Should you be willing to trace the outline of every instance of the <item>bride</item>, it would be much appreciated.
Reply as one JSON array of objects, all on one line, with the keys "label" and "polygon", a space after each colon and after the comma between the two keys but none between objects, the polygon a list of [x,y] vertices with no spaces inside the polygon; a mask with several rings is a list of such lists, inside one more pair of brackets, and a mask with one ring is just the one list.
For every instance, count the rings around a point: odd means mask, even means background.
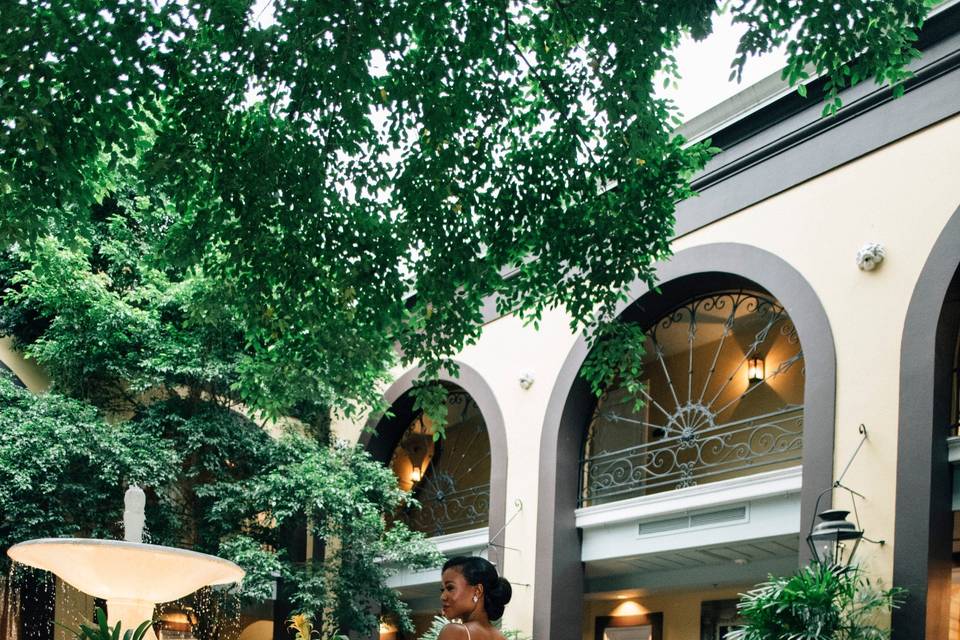
[{"label": "bride", "polygon": [[512,589],[510,583],[499,575],[493,564],[483,558],[474,556],[450,558],[443,566],[441,582],[441,603],[443,616],[452,621],[439,632],[438,640],[504,640],[504,636],[490,623],[502,617],[505,606],[511,599]]}]

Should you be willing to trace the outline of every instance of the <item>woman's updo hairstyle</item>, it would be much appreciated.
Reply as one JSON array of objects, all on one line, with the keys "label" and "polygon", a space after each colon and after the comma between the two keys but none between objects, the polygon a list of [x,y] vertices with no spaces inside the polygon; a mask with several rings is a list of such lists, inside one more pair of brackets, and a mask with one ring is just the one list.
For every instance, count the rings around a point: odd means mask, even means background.
[{"label": "woman's updo hairstyle", "polygon": [[449,559],[443,566],[443,572],[450,568],[457,568],[470,586],[483,585],[484,607],[488,617],[492,621],[498,620],[502,617],[505,606],[510,600],[512,596],[512,588],[509,582],[504,578],[499,576],[496,567],[487,560],[478,556],[460,556]]}]

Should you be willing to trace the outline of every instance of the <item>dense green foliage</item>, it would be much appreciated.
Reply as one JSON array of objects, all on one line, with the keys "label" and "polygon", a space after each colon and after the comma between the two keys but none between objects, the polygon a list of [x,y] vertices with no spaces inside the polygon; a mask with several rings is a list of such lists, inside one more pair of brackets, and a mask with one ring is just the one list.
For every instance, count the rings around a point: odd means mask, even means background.
[{"label": "dense green foliage", "polygon": [[[118,185],[134,185],[132,200],[155,211],[151,251],[159,262],[202,277],[166,302],[192,318],[239,334],[247,348],[241,360],[221,363],[238,374],[231,387],[249,406],[280,416],[304,400],[342,408],[376,400],[376,386],[399,346],[405,360],[425,363],[427,380],[480,331],[481,305],[489,296],[535,323],[545,309],[561,305],[590,336],[610,321],[628,283],[652,279],[652,264],[668,254],[675,203],[691,195],[687,180],[711,154],[706,143],[689,146],[672,132],[677,114],[669,102],[655,96],[655,84],[677,72],[670,52],[685,32],[704,38],[721,3],[747,28],[732,68],[736,75],[749,58],[785,43],[791,59],[784,73],[792,83],[825,74],[830,110],[837,90],[868,77],[900,82],[925,11],[924,0],[610,2],[387,0],[325,4],[289,0],[189,0],[181,2],[128,2],[121,0],[24,0],[6,5],[0,17],[0,234],[45,257],[83,245],[104,201],[121,196]],[[136,311],[138,300],[101,300],[128,313],[100,349],[131,352],[157,327],[157,318]],[[156,368],[177,365],[180,354],[160,350],[130,384],[146,383]],[[595,383],[617,374],[618,359],[591,367]],[[119,361],[109,375],[126,374],[132,363]],[[58,360],[55,344],[44,355]]]},{"label": "dense green foliage", "polygon": [[12,383],[8,377],[0,375],[0,550],[29,538],[71,536],[118,537],[122,510],[122,493],[125,483],[136,482],[158,487],[172,480],[175,469],[173,452],[152,433],[142,431],[129,424],[107,425],[93,408],[81,402],[55,395],[39,398]]},{"label": "dense green foliage", "polygon": [[747,624],[726,637],[730,640],[887,640],[890,636],[890,629],[884,626],[882,616],[889,613],[903,598],[902,589],[883,590],[870,580],[855,566],[848,569],[816,563],[801,569],[792,576],[773,579],[742,596],[737,609]]},{"label": "dense green foliage", "polygon": [[[241,515],[248,521],[247,535],[233,539],[229,551],[236,557],[256,556],[256,530],[274,531],[273,525],[305,516],[310,531],[316,539],[333,541],[324,547],[323,562],[281,567],[284,579],[297,585],[292,598],[297,611],[313,614],[329,609],[334,619],[347,629],[373,629],[379,621],[369,607],[371,601],[380,604],[383,612],[399,612],[405,626],[407,609],[395,591],[385,586],[389,572],[397,567],[425,568],[437,565],[441,559],[435,548],[418,533],[411,532],[402,522],[392,522],[388,529],[384,517],[410,498],[398,488],[392,471],[351,447],[339,445],[321,448],[308,445],[304,438],[289,438],[280,441],[275,465],[267,472],[254,475],[246,481],[218,489],[217,503],[211,511],[211,520],[223,522],[226,528]],[[255,589],[257,585],[251,580],[246,588]]]},{"label": "dense green foliage", "polygon": [[[436,563],[437,553],[399,523],[388,531],[384,520],[406,500],[390,471],[358,450],[329,445],[328,412],[319,402],[300,401],[292,410],[300,419],[272,425],[283,434],[276,439],[244,413],[232,389],[252,355],[228,308],[216,308],[217,286],[197,268],[166,264],[158,253],[170,223],[169,213],[129,181],[96,206],[86,237],[69,244],[49,235],[27,249],[14,247],[0,255],[0,286],[6,291],[0,309],[0,330],[51,374],[55,392],[37,397],[3,379],[0,389],[0,512],[4,514],[0,545],[40,536],[79,535],[117,538],[125,484],[138,482],[148,491],[148,528],[153,542],[183,546],[236,559],[248,572],[243,594],[250,598],[267,598],[278,575],[297,609],[310,615],[332,615],[324,629],[365,628],[377,622],[366,610],[373,603],[405,620],[403,604],[383,585],[390,567]],[[291,557],[287,533],[309,522],[317,539],[341,541],[315,562],[303,563],[302,550]],[[380,565],[381,558],[393,559],[394,565]]]},{"label": "dense green foliage", "polygon": [[[378,620],[368,610],[373,604],[406,622],[406,608],[384,584],[392,568],[433,566],[440,560],[434,548],[398,522],[387,531],[384,515],[394,513],[406,499],[389,470],[353,447],[325,445],[293,431],[274,440],[252,421],[213,403],[175,398],[150,405],[130,420],[108,425],[92,406],[54,393],[36,396],[0,376],[0,550],[25,539],[62,536],[121,537],[122,494],[128,483],[137,482],[148,491],[147,526],[151,542],[187,547],[233,559],[248,571],[241,596],[261,600],[271,594],[273,582],[279,575],[298,610],[319,620],[326,611],[326,630],[373,628]],[[339,541],[311,562],[292,562],[283,535],[287,525],[299,526],[306,516],[317,539]],[[218,638],[197,628],[197,637],[207,640]],[[206,608],[226,605],[216,602]]]}]

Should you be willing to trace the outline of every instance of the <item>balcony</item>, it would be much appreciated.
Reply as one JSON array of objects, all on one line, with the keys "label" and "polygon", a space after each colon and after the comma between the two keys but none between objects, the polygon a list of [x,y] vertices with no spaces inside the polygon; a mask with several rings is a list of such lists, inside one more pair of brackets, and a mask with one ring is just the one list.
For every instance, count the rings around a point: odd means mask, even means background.
[{"label": "balcony", "polygon": [[[580,507],[590,506],[694,486],[797,465],[801,462],[803,434],[803,408],[796,405],[762,415],[714,425],[703,418],[703,428],[666,425],[660,428],[661,437],[635,445],[586,457],[582,461]],[[608,416],[609,422],[632,421],[627,417]]]},{"label": "balcony", "polygon": [[804,357],[796,330],[784,308],[776,300],[760,292],[733,289],[690,298],[646,325],[641,386],[612,383],[598,400],[586,432],[581,456],[579,507],[584,508],[799,466],[803,451],[803,419]]},{"label": "balcony", "polygon": [[466,532],[487,526],[489,505],[490,489],[489,483],[476,485],[458,490],[449,477],[441,473],[428,475],[417,494],[421,508],[406,509],[401,518],[411,529],[422,532],[431,537]]}]

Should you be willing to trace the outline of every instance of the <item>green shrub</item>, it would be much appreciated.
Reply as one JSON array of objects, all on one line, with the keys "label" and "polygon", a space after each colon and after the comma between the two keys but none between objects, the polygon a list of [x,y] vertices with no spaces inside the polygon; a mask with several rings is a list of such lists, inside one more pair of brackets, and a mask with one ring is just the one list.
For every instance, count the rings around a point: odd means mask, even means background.
[{"label": "green shrub", "polygon": [[134,630],[121,631],[121,623],[119,622],[112,628],[108,626],[106,613],[98,606],[95,610],[96,625],[82,624],[79,630],[74,630],[64,627],[80,640],[142,640],[152,623],[148,620],[143,622]]},{"label": "green shrub", "polygon": [[860,569],[813,564],[788,577],[773,578],[743,595],[738,606],[739,613],[746,622],[745,626],[727,635],[727,640],[887,640],[891,632],[883,624],[885,616],[902,601],[905,592],[900,589],[883,590],[875,581],[868,579]]}]

